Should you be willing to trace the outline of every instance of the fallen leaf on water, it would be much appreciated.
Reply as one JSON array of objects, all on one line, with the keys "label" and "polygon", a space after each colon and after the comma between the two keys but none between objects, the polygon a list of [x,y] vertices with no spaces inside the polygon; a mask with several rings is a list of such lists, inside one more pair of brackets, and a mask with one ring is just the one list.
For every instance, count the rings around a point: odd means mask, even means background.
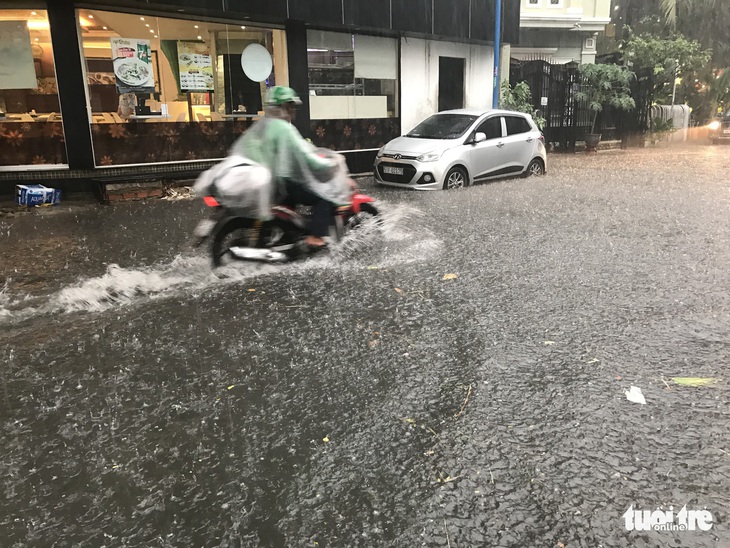
[{"label": "fallen leaf on water", "polygon": [[378,342],[378,340],[373,340],[369,342],[369,347],[371,348],[375,348],[377,346]]},{"label": "fallen leaf on water", "polygon": [[254,292],[257,290],[254,288],[250,288],[249,287],[248,292]]},{"label": "fallen leaf on water", "polygon": [[324,444],[325,443],[328,443],[330,441],[328,437],[326,435],[323,439]]},{"label": "fallen leaf on water", "polygon": [[675,384],[685,386],[696,387],[705,386],[717,383],[720,379],[712,378],[686,377],[676,377],[669,379]]},{"label": "fallen leaf on water", "polygon": [[366,268],[369,270],[376,270],[381,268],[375,265],[370,265]]},{"label": "fallen leaf on water", "polygon": [[411,424],[415,424],[416,421],[412,418],[408,417],[406,417],[402,419],[404,422]]},{"label": "fallen leaf on water", "polygon": [[586,363],[590,364],[595,363],[601,361],[595,358],[594,358]]},{"label": "fallen leaf on water", "polygon": [[401,289],[397,287],[393,289],[395,290],[395,291],[399,293],[402,293],[403,292],[402,289]]},{"label": "fallen leaf on water", "polygon": [[458,274],[452,273],[448,273],[444,275],[442,279],[445,280],[455,279],[458,278]]},{"label": "fallen leaf on water", "polygon": [[554,345],[555,343],[554,341],[548,340],[546,341],[544,341],[544,345]]},{"label": "fallen leaf on water", "polygon": [[227,387],[227,390],[230,390],[235,387],[235,385],[231,385]]},{"label": "fallen leaf on water", "polygon": [[619,381],[622,380],[622,376],[618,375],[616,377],[615,375],[615,380]]}]

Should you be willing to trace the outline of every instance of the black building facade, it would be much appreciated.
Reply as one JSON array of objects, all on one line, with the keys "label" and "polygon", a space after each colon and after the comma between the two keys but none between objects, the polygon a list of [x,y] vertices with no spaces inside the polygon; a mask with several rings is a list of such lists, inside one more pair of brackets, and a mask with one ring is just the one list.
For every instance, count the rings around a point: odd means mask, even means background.
[{"label": "black building facade", "polygon": [[[462,59],[463,72],[455,80],[462,106],[491,105],[495,0],[129,0],[76,2],[72,0],[4,0],[0,5],[0,49],[5,45],[6,61],[0,65],[0,106],[0,194],[10,194],[18,180],[65,181],[68,189],[75,189],[73,182],[128,172],[171,172],[200,169],[225,155],[230,144],[260,116],[266,89],[281,83],[297,89],[304,103],[295,123],[303,135],[315,143],[344,152],[353,171],[368,171],[378,147],[412,126],[414,121],[437,110],[448,90],[436,85],[439,59]],[[503,42],[516,44],[519,32],[519,0],[503,0]]]}]

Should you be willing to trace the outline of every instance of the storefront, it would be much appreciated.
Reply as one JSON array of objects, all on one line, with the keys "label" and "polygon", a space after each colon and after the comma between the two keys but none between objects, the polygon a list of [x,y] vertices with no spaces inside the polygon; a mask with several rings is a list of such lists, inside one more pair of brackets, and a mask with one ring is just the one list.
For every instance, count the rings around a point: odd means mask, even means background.
[{"label": "storefront", "polygon": [[[433,79],[438,80],[439,52],[464,58],[466,66],[464,106],[487,105],[491,100],[492,47],[494,0],[373,0],[366,6],[357,0],[319,0],[223,1],[193,0],[163,1],[75,2],[71,0],[6,1],[0,9],[0,191],[7,194],[8,180],[98,176],[123,170],[163,172],[172,166],[195,165],[223,157],[234,140],[262,115],[265,92],[275,84],[292,85],[305,100],[296,124],[315,144],[344,152],[354,170],[370,169],[375,151],[422,116],[438,109],[427,96]],[[516,38],[519,21],[519,0],[505,0],[505,41]],[[403,99],[404,89],[413,100]]]}]

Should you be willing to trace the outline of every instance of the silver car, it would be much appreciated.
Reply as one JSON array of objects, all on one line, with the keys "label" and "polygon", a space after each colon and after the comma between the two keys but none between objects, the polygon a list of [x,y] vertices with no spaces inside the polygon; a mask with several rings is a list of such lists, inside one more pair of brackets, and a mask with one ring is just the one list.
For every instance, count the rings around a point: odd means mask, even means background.
[{"label": "silver car", "polygon": [[542,134],[535,124],[530,115],[512,111],[459,109],[441,112],[426,119],[406,135],[392,140],[379,150],[374,165],[374,175],[377,183],[390,186],[405,187],[421,190],[456,189],[475,183],[501,177],[520,175],[543,175],[546,171],[546,151]]}]

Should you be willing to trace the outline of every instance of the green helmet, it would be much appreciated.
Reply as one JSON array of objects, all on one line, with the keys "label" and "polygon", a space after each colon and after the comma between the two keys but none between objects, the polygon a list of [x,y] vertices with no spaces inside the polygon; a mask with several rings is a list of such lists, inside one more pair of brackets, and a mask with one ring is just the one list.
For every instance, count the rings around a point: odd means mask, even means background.
[{"label": "green helmet", "polygon": [[290,102],[300,106],[302,102],[295,91],[291,88],[283,86],[275,86],[268,91],[267,98],[267,105],[273,105],[280,106]]}]

